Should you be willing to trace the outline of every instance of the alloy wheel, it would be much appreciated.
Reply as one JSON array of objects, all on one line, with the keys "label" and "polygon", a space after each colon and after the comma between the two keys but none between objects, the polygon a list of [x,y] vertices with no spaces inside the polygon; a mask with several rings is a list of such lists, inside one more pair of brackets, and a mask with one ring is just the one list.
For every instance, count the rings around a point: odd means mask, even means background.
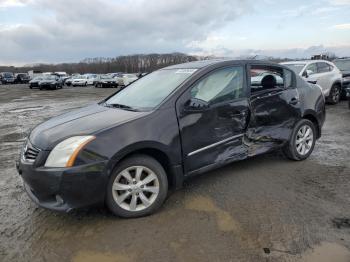
[{"label": "alloy wheel", "polygon": [[295,144],[297,152],[302,156],[303,156],[307,155],[310,151],[312,147],[314,140],[314,136],[313,131],[311,127],[307,125],[302,125],[304,126],[301,126],[297,133],[296,138],[296,142]]},{"label": "alloy wheel", "polygon": [[338,87],[334,87],[332,93],[332,98],[333,102],[337,103],[340,99],[340,91]]},{"label": "alloy wheel", "polygon": [[158,197],[160,185],[158,178],[154,172],[150,169],[144,166],[132,166],[125,169],[118,174],[113,182],[112,191],[113,198],[117,205],[125,210],[130,211],[140,211],[145,209],[152,205]]}]

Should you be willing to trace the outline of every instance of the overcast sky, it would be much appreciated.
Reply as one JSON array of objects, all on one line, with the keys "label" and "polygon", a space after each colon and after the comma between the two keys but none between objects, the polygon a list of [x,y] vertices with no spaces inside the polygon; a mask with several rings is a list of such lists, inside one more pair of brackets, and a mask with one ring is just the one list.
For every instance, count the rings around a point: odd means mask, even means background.
[{"label": "overcast sky", "polygon": [[306,56],[326,50],[333,51],[339,56],[350,56],[350,0],[198,0],[31,0],[0,0],[0,65],[10,64],[17,65],[41,62],[76,62],[88,57],[111,57],[139,53],[148,53],[183,52],[193,54],[233,57],[256,54],[295,58]]}]

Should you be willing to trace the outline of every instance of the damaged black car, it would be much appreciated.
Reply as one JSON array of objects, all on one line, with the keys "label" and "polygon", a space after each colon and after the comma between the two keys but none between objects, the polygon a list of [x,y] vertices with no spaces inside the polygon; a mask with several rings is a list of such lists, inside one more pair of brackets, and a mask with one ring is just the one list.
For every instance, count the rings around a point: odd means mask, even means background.
[{"label": "damaged black car", "polygon": [[159,209],[165,200],[170,189],[180,188],[186,178],[230,163],[274,150],[282,150],[289,159],[299,161],[307,159],[313,151],[316,142],[320,137],[325,118],[325,99],[319,87],[306,82],[287,67],[272,63],[255,61],[217,60],[209,60],[171,66],[151,73],[100,102],[56,117],[39,125],[32,130],[23,148],[17,166],[18,171],[24,182],[24,186],[30,198],[39,205],[45,208],[66,212],[78,208],[105,203],[115,215],[128,218],[149,215]]}]

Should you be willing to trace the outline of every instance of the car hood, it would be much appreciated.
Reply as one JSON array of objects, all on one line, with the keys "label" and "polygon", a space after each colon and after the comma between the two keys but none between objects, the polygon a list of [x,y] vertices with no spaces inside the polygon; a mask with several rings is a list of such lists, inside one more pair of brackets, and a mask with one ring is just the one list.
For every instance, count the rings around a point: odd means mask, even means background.
[{"label": "car hood", "polygon": [[44,83],[56,83],[56,80],[40,80],[39,83],[43,84]]},{"label": "car hood", "polygon": [[97,104],[92,105],[60,115],[49,120],[39,125],[32,130],[29,139],[33,145],[43,150],[50,150],[59,142],[69,137],[79,135],[88,135],[95,134],[99,131],[122,124],[149,114],[149,112],[138,112],[130,111],[114,108],[110,108]]}]

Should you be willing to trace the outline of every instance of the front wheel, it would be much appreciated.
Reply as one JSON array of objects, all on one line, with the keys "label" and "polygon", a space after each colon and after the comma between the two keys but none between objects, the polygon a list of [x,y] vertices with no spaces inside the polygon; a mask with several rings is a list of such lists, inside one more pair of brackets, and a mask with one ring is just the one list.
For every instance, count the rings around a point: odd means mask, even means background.
[{"label": "front wheel", "polygon": [[290,140],[286,145],[283,150],[285,154],[289,159],[299,161],[307,159],[311,154],[314,148],[316,140],[316,129],[313,123],[310,120],[304,119],[298,122],[294,128]]},{"label": "front wheel", "polygon": [[111,212],[120,217],[130,218],[140,217],[152,214],[158,210],[165,200],[168,192],[168,183],[167,176],[164,169],[159,162],[151,157],[144,155],[136,155],[126,159],[119,164],[118,165],[111,176],[107,186],[106,203]]},{"label": "front wheel", "polygon": [[327,99],[329,104],[335,105],[335,104],[339,103],[341,95],[341,90],[339,89],[341,89],[339,85],[334,85],[331,89],[330,93]]}]

